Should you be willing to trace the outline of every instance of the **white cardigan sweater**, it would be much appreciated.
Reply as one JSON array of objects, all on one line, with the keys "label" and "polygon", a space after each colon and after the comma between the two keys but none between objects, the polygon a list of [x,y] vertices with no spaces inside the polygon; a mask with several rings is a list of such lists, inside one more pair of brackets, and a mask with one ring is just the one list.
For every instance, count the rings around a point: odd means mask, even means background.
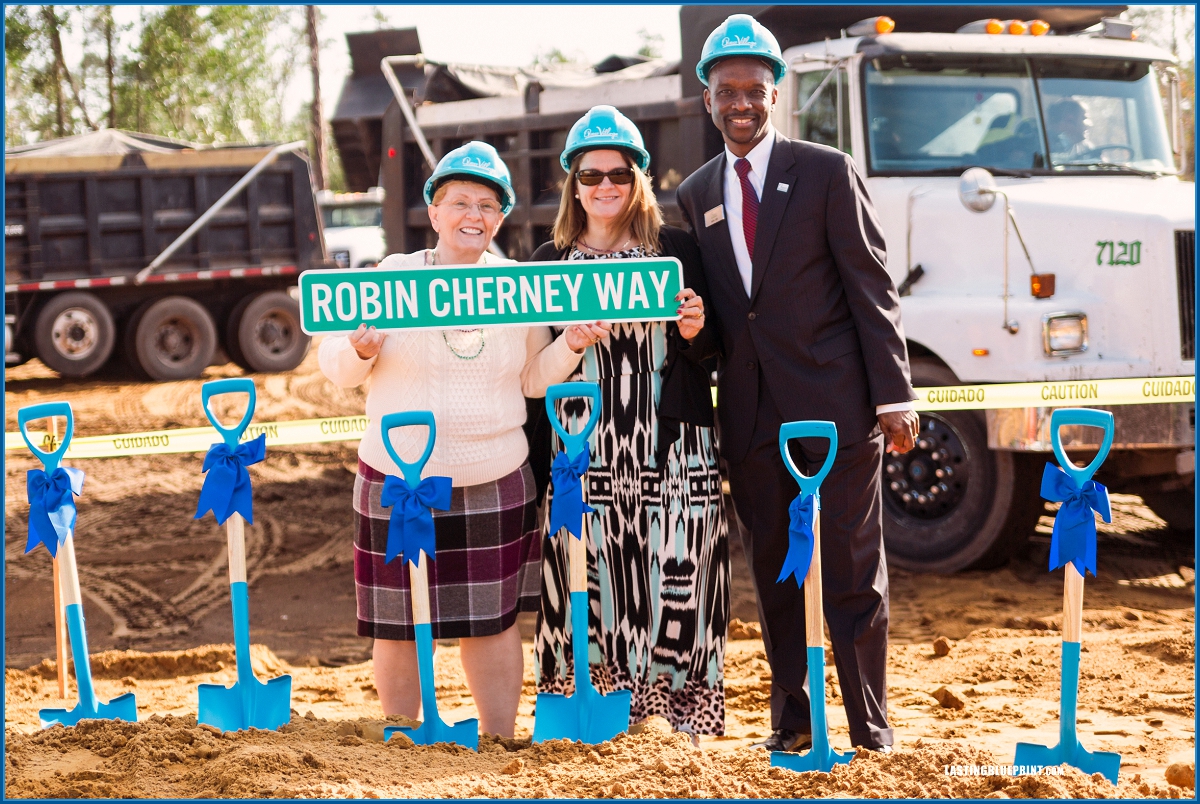
[{"label": "white cardigan sweater", "polygon": [[[439,330],[421,331],[387,330],[379,355],[362,361],[345,335],[327,336],[319,346],[319,368],[338,387],[353,387],[371,379],[365,407],[369,423],[359,448],[359,459],[381,473],[399,475],[400,471],[385,450],[378,421],[387,413],[410,410],[432,410],[437,426],[437,440],[423,474],[449,476],[456,487],[477,485],[499,479],[519,468],[528,457],[528,445],[522,427],[526,418],[525,397],[544,397],[547,386],[567,379],[582,359],[566,343],[565,334],[553,340],[548,327],[487,327],[482,330],[484,345],[476,358],[468,360],[455,355],[446,340],[461,354],[474,355],[480,344],[476,331]],[[424,427],[404,427],[391,432],[392,443],[403,460],[416,460],[424,450],[427,434]],[[380,270],[425,266],[430,254],[425,250],[407,255],[390,255],[379,264]],[[482,263],[502,262],[485,252]]]}]

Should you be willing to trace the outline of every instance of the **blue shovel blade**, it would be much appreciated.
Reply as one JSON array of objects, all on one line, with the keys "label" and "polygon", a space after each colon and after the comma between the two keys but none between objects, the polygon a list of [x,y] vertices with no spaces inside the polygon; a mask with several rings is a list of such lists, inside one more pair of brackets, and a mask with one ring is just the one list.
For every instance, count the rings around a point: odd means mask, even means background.
[{"label": "blue shovel blade", "polygon": [[[198,722],[226,731],[235,731],[251,728],[275,730],[290,720],[291,714],[290,707],[291,675],[283,675],[265,683],[253,678],[248,687],[243,687],[241,682],[236,682],[230,687],[214,684],[199,684],[198,689]],[[248,690],[248,697],[242,694]]]},{"label": "blue shovel blade", "polygon": [[1018,766],[1055,766],[1066,764],[1076,768],[1087,774],[1100,773],[1113,784],[1117,785],[1121,759],[1120,754],[1113,752],[1090,752],[1077,743],[1073,746],[1058,745],[1051,747],[1026,743],[1018,743],[1015,752],[1014,764]]},{"label": "blue shovel blade", "polygon": [[818,771],[828,773],[837,764],[847,764],[853,759],[854,753],[843,753],[832,749],[827,745],[819,747],[814,743],[814,747],[804,754],[778,751],[772,751],[770,765],[774,767],[780,767],[798,772]]},{"label": "blue shovel blade", "polygon": [[631,690],[617,690],[601,696],[590,687],[586,687],[592,694],[578,693],[569,697],[553,693],[538,693],[536,700],[536,714],[533,738],[534,743],[555,739],[577,740],[587,744],[597,744],[610,740],[628,729],[631,704]]},{"label": "blue shovel blade", "polygon": [[99,703],[94,711],[89,709],[81,702],[72,710],[47,708],[39,711],[39,718],[43,728],[59,723],[65,726],[72,726],[84,719],[110,719],[137,722],[136,700],[134,693],[126,693],[106,703]]},{"label": "blue shovel blade", "polygon": [[446,723],[436,716],[426,720],[418,727],[384,727],[385,741],[397,732],[409,737],[416,745],[432,745],[438,743],[451,743],[461,745],[472,750],[478,750],[479,731],[477,719],[468,719],[451,725]]}]

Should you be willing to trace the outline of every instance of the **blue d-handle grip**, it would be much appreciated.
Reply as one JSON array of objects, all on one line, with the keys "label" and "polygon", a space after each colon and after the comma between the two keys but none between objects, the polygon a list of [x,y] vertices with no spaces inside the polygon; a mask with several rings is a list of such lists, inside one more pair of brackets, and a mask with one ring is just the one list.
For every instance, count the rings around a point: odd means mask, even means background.
[{"label": "blue d-handle grip", "polygon": [[[593,382],[578,381],[550,385],[546,393],[546,407],[550,423],[564,444],[568,458],[574,458],[586,448],[587,440],[597,424],[600,413],[601,402],[599,385]],[[579,434],[573,435],[567,432],[558,419],[557,413],[554,408],[554,402],[562,398],[583,397],[592,399],[591,413],[588,420]]]},{"label": "blue d-handle grip", "polygon": [[[799,485],[802,493],[807,496],[816,492],[830,471],[835,460],[838,446],[837,426],[831,421],[799,421],[786,423],[780,426],[779,447],[786,466]],[[797,469],[787,447],[788,441],[797,438],[826,438],[829,442],[829,452],[820,470],[813,476],[805,476]]]},{"label": "blue d-handle grip", "polygon": [[[1078,408],[1060,408],[1052,411],[1050,425],[1052,447],[1060,466],[1080,487],[1092,477],[1108,455],[1114,439],[1115,426],[1113,413],[1106,411]],[[1086,467],[1078,467],[1071,462],[1065,453],[1061,440],[1060,428],[1069,425],[1093,426],[1104,429],[1104,438],[1096,455]]]},{"label": "blue d-handle grip", "polygon": [[[386,451],[401,470],[405,481],[413,487],[420,483],[422,470],[430,457],[436,440],[436,425],[433,413],[429,411],[403,411],[384,415],[380,421],[381,435]],[[415,462],[409,463],[402,460],[396,451],[389,436],[391,430],[398,427],[422,425],[428,427],[428,439],[423,453]]]},{"label": "blue d-handle grip", "polygon": [[[59,401],[32,405],[18,409],[18,423],[21,435],[27,446],[43,464],[46,472],[53,472],[58,466],[61,459],[65,453],[72,438],[74,423],[72,409],[69,402]],[[44,451],[34,446],[27,433],[27,425],[29,421],[45,418],[62,415],[66,420],[65,433],[56,449],[51,452]]]},{"label": "blue d-handle grip", "polygon": [[[245,430],[252,419],[256,404],[256,392],[254,382],[249,378],[228,378],[205,382],[201,387],[202,404],[206,417],[222,436],[225,442],[231,449],[237,447]],[[232,428],[224,428],[209,407],[211,397],[229,393],[247,393],[249,397],[246,411],[239,423]]]}]

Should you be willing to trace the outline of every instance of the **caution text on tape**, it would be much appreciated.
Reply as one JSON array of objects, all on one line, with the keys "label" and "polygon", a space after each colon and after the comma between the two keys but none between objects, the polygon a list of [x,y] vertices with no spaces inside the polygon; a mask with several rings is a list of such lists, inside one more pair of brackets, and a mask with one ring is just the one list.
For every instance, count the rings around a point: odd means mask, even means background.
[{"label": "caution text on tape", "polygon": [[[916,410],[923,411],[970,410],[1041,407],[1108,406],[1195,402],[1195,382],[1193,377],[1169,377],[1165,378],[1137,378],[929,387],[916,388]],[[197,427],[134,433],[73,438],[65,457],[73,459],[100,458],[156,454],[203,452],[220,439],[211,427]],[[267,446],[278,446],[360,440],[370,421],[365,415],[253,424],[244,433],[242,441],[265,434]],[[39,448],[50,452],[57,446],[51,434],[31,432],[30,437]],[[24,441],[18,432],[7,432],[5,436],[5,451],[24,448]]]}]

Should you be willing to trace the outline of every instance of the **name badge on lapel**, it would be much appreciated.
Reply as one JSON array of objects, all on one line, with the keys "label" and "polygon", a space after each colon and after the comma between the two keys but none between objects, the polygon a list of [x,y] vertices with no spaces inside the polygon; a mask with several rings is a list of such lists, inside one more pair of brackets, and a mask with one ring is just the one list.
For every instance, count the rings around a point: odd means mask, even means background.
[{"label": "name badge on lapel", "polygon": [[725,219],[725,215],[723,205],[719,205],[705,212],[704,217],[706,228],[711,226]]}]

